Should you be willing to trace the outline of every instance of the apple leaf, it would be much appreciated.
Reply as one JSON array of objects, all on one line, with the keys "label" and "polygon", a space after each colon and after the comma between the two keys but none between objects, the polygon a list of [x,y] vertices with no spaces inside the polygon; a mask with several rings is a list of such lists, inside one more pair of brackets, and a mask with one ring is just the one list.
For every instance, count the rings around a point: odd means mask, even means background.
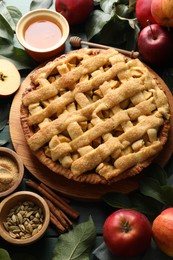
[{"label": "apple leaf", "polygon": [[0,55],[4,55],[8,56],[12,54],[13,52],[13,44],[9,41],[7,39],[3,38],[0,37]]},{"label": "apple leaf", "polygon": [[171,66],[170,68],[166,68],[166,70],[164,70],[162,77],[165,82],[168,86],[171,92],[173,93],[173,69]]},{"label": "apple leaf", "polygon": [[114,11],[117,1],[113,0],[100,0],[100,7],[105,13],[110,14],[113,12],[114,12]]},{"label": "apple leaf", "polygon": [[146,170],[145,168],[145,178],[149,177],[154,179],[158,181],[160,185],[167,185],[168,180],[167,178],[167,174],[163,167],[162,168],[159,164],[155,163],[151,163],[149,167],[148,166]]},{"label": "apple leaf", "polygon": [[88,40],[89,40],[99,33],[107,23],[111,20],[112,16],[109,14],[107,14],[100,10],[95,10],[93,13],[93,14],[89,20],[87,22],[85,31],[86,31],[87,36]]},{"label": "apple leaf", "polygon": [[7,250],[6,250],[2,248],[0,248],[0,259],[7,260],[11,260],[10,256]]},{"label": "apple leaf", "polygon": [[0,131],[0,146],[3,146],[10,142],[10,138],[9,125],[8,124],[3,127],[3,130]]},{"label": "apple leaf", "polygon": [[114,192],[110,193],[107,193],[103,198],[106,203],[111,206],[117,208],[132,208],[132,203],[128,195],[121,193]]},{"label": "apple leaf", "polygon": [[53,0],[43,0],[45,1],[41,0],[33,0],[30,5],[30,10],[40,9],[43,8],[47,9],[51,7],[50,6],[53,4]]},{"label": "apple leaf", "polygon": [[0,34],[1,38],[2,38],[6,39],[12,43],[13,42],[14,34],[13,30],[9,24],[6,20],[2,15],[1,13],[0,16]]},{"label": "apple leaf", "polygon": [[88,222],[87,220],[86,222],[76,225],[72,230],[67,233],[63,234],[61,234],[57,240],[57,243],[53,253],[53,257],[52,260],[62,260],[66,259],[71,260],[89,260],[89,256],[91,252],[91,249],[95,240],[96,236],[96,231],[94,223],[90,215]]},{"label": "apple leaf", "polygon": [[153,199],[149,198],[138,192],[133,192],[130,194],[125,194],[113,192],[114,193],[109,193],[104,196],[103,198],[106,203],[110,206],[114,208],[120,209],[121,208],[128,208],[140,211],[140,212],[153,218],[154,217],[160,212],[162,206],[163,205]]},{"label": "apple leaf", "polygon": [[95,9],[90,16],[86,24],[86,35],[89,41],[92,41],[98,43],[103,44],[114,47],[130,50],[135,50],[136,48],[137,38],[140,30],[135,16],[135,0],[130,1],[126,0],[100,0],[99,5],[97,5]]},{"label": "apple leaf", "polygon": [[133,192],[135,193],[130,194],[130,198],[133,206],[132,209],[137,210],[146,215],[150,218],[155,218],[161,210],[163,206],[163,204],[157,201],[142,194],[138,192]]},{"label": "apple leaf", "polygon": [[0,139],[0,146],[2,146],[6,145],[9,141],[10,140]]},{"label": "apple leaf", "polygon": [[160,213],[163,208],[169,206],[173,206],[173,187],[167,184],[168,180],[166,173],[162,167],[155,163],[153,163],[146,169],[140,182],[139,190],[132,192],[128,194],[117,193],[115,192],[104,195],[103,200],[110,206],[116,208],[128,208],[135,209],[147,215],[152,218]]},{"label": "apple leaf", "polygon": [[161,187],[159,183],[156,179],[151,178],[147,177],[149,178],[144,178],[142,182],[141,180],[140,187],[140,191],[143,195],[153,198],[158,201],[164,204],[165,201],[164,200],[162,196]]},{"label": "apple leaf", "polygon": [[[13,63],[18,69],[18,70],[31,69],[32,69],[38,65],[28,54],[25,50],[12,46],[11,47],[12,47],[11,52],[11,53],[6,52],[2,53],[1,52],[1,47],[0,50],[0,58],[7,59]],[[10,51],[10,46],[9,45],[9,49]]]},{"label": "apple leaf", "polygon": [[134,11],[136,8],[136,0],[129,0],[129,9],[130,11]]},{"label": "apple leaf", "polygon": [[15,7],[12,6],[8,7],[4,7],[6,6],[0,2],[0,8],[1,12],[0,17],[0,58],[4,58],[9,60],[13,62],[19,70],[24,69],[33,69],[37,64],[27,53],[24,49],[22,49],[15,47],[14,40],[14,33],[16,24],[18,20],[22,15],[20,11]]},{"label": "apple leaf", "polygon": [[14,6],[7,6],[7,10],[9,13],[9,21],[8,21],[11,26],[15,32],[15,30],[16,26],[19,20],[22,16],[22,14],[19,9]]},{"label": "apple leaf", "polygon": [[6,7],[3,3],[3,1],[0,5],[0,12],[1,14],[4,18],[9,24],[13,31],[15,31],[15,28],[17,23],[20,18],[21,18],[22,14],[18,8],[13,6],[10,6]]},{"label": "apple leaf", "polygon": [[6,102],[8,101],[2,99],[0,103],[0,116],[1,114],[0,119],[0,131],[5,127],[8,121],[9,117],[10,106],[10,102]]},{"label": "apple leaf", "polygon": [[168,208],[169,205],[170,207],[173,206],[173,187],[171,186],[165,186],[167,185],[161,187],[162,196],[164,201],[164,202]]}]

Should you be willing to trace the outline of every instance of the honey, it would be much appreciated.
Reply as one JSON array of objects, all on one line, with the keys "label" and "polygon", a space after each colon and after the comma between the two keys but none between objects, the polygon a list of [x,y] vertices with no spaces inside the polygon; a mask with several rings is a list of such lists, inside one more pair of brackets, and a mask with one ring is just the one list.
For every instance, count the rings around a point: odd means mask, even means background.
[{"label": "honey", "polygon": [[46,49],[51,47],[57,44],[60,40],[62,36],[62,34],[61,30],[58,26],[58,25],[51,21],[45,20],[40,20],[32,23],[26,28],[24,35],[25,41],[31,46],[38,49]]}]

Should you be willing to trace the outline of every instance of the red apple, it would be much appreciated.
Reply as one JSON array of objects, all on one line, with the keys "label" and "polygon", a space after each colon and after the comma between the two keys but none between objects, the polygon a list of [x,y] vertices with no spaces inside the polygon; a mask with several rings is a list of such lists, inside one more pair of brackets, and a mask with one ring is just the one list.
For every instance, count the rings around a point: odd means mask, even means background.
[{"label": "red apple", "polygon": [[114,254],[118,256],[125,257],[129,257],[136,256],[145,251],[149,247],[151,239],[152,233],[152,228],[150,223],[148,219],[141,213],[135,210],[127,209],[121,209],[112,213],[105,221],[103,228],[103,236],[105,243],[110,251]]},{"label": "red apple", "polygon": [[156,21],[159,25],[169,27],[173,27],[173,1],[171,0],[152,0],[151,7],[151,11],[152,15]]},{"label": "red apple", "polygon": [[76,25],[85,22],[89,15],[93,9],[93,0],[56,0],[55,3],[55,7],[56,11],[60,13],[66,18],[70,25]]},{"label": "red apple", "polygon": [[148,25],[147,20],[149,20],[151,24],[156,22],[153,17],[151,13],[151,4],[152,0],[137,0],[136,5],[136,16],[140,25],[143,27],[146,27]]},{"label": "red apple", "polygon": [[145,61],[152,64],[162,64],[166,62],[171,59],[172,55],[172,36],[170,32],[165,28],[162,27],[157,24],[153,24],[149,26],[148,26],[141,30],[141,31],[138,38],[138,49],[141,55],[144,60]]},{"label": "red apple", "polygon": [[160,249],[162,251],[169,256],[173,257],[173,209],[172,207],[170,208],[165,209],[167,210],[162,211],[160,215],[157,216],[153,222],[152,230],[153,232],[153,237],[157,245]]}]

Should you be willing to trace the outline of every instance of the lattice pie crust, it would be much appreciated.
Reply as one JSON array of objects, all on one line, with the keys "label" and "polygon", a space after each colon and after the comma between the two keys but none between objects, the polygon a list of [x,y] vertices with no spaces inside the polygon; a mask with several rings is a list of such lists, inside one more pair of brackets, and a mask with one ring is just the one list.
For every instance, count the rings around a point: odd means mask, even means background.
[{"label": "lattice pie crust", "polygon": [[41,68],[37,69],[31,74],[30,83],[22,98],[21,115],[21,122],[26,139],[29,146],[32,151],[42,163],[58,174],[74,180],[89,183],[110,183],[137,174],[152,161],[162,149],[167,139],[169,124],[169,107],[167,98],[159,83],[153,76],[151,72],[137,59],[130,59],[121,54],[113,49],[103,50],[86,49],[86,48],[66,54],[48,63]]}]

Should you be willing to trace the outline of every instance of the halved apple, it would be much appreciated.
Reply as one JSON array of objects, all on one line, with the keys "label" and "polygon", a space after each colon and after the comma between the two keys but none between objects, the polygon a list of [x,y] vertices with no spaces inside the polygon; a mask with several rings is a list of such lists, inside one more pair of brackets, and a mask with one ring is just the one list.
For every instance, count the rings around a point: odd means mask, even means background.
[{"label": "halved apple", "polygon": [[5,59],[0,59],[0,96],[7,96],[13,94],[18,89],[20,85],[21,77],[17,69],[13,63]]}]

